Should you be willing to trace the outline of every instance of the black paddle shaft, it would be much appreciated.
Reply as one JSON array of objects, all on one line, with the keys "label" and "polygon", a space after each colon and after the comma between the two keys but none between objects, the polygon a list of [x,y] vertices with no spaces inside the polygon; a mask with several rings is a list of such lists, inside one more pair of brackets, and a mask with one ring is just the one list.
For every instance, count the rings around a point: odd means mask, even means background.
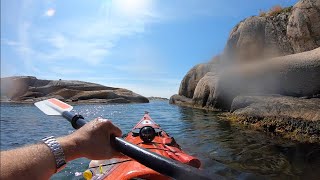
[{"label": "black paddle shaft", "polygon": [[203,172],[198,169],[188,165],[180,163],[171,159],[166,158],[148,150],[142,148],[126,141],[124,139],[116,137],[115,140],[115,146],[117,150],[126,155],[134,159],[140,163],[160,173],[179,180],[193,180],[197,179],[204,180],[208,180],[211,179],[207,176],[205,176]]},{"label": "black paddle shaft", "polygon": [[[112,143],[118,151],[133,159],[142,164],[160,173],[173,178],[180,180],[193,180],[197,179],[202,180],[206,180],[213,179],[207,176],[200,170],[191,166],[184,164],[178,162],[161,156],[155,153],[150,151],[128,142],[121,138],[117,137],[112,138]],[[66,111],[62,113],[63,117],[67,119],[72,125],[75,129],[79,129],[81,127],[86,124],[86,123],[81,115],[76,115]]]},{"label": "black paddle shaft", "polygon": [[82,115],[74,114],[68,111],[64,111],[62,114],[63,117],[69,121],[74,129],[78,129],[82,127],[82,126],[86,124]]}]

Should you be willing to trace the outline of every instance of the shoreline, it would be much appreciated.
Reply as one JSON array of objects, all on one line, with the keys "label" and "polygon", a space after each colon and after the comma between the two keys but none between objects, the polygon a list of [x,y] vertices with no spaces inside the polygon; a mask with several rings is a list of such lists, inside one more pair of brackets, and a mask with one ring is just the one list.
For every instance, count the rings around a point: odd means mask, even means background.
[{"label": "shoreline", "polygon": [[261,131],[265,133],[270,134],[301,143],[313,143],[320,144],[320,124],[319,120],[308,120],[301,118],[295,118],[290,116],[282,115],[275,115],[271,116],[267,115],[257,115],[254,113],[240,113],[225,111],[211,107],[205,106],[204,107],[194,104],[190,98],[183,97],[177,101],[176,96],[175,99],[170,99],[170,103],[178,106],[199,109],[214,112],[221,113],[220,117],[225,120],[238,125],[243,125],[250,129]]},{"label": "shoreline", "polygon": [[226,119],[232,122],[236,122],[238,124],[244,125],[250,129],[259,130],[264,132],[270,134],[283,137],[283,138],[288,139],[302,143],[315,143],[320,144],[320,131],[319,126],[320,126],[319,122],[315,121],[308,121],[301,119],[297,119],[289,117],[275,117],[277,116],[272,117],[268,116],[264,117],[255,116],[235,115],[231,113],[226,114]]}]

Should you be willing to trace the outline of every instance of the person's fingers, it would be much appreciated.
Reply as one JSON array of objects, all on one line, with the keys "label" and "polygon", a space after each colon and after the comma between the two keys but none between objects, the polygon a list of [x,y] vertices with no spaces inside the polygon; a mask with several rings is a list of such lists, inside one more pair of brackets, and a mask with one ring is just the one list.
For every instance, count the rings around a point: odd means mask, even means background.
[{"label": "person's fingers", "polygon": [[112,129],[111,127],[110,132],[110,133],[114,135],[114,136],[121,137],[122,136],[122,132],[121,129],[116,126],[117,125],[111,124]]},{"label": "person's fingers", "polygon": [[106,123],[107,128],[109,133],[111,134],[109,135],[113,135],[117,137],[121,137],[122,136],[122,132],[120,128],[115,125],[109,120],[102,119],[104,120],[101,120],[105,123]]},{"label": "person's fingers", "polygon": [[121,132],[120,128],[113,124],[111,120],[105,119],[99,117],[95,119],[95,122],[101,124],[101,125],[106,127],[106,128],[109,133],[110,134],[111,134],[118,137],[122,136],[122,130]]}]

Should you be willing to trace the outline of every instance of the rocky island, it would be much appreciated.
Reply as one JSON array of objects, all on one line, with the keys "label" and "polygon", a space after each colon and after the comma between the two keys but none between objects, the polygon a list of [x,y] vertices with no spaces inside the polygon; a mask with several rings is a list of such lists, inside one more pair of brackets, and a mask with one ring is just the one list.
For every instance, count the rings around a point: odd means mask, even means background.
[{"label": "rocky island", "polygon": [[273,8],[270,12],[250,17],[242,21],[232,29],[230,35],[223,52],[208,62],[194,66],[185,76],[180,85],[179,93],[170,97],[170,103],[185,106],[223,112],[229,120],[285,137],[302,142],[315,142],[320,143],[320,19],[320,0],[301,0],[292,7],[284,8]]},{"label": "rocky island", "polygon": [[80,81],[62,80],[42,80],[35,77],[29,76],[15,76],[11,77],[1,78],[1,102],[28,103],[33,103],[42,100],[50,98],[56,98],[66,102],[81,103],[147,103],[150,101],[146,98],[129,90],[121,88],[109,87],[98,84]]},{"label": "rocky island", "polygon": [[152,96],[147,98],[150,100],[154,100],[163,101],[169,101],[169,99],[162,97],[156,97]]}]

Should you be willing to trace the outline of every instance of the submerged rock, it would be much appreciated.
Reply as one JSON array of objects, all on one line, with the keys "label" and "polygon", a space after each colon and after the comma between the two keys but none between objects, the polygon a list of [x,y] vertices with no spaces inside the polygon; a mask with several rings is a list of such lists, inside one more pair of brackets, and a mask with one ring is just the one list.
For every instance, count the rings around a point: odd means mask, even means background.
[{"label": "submerged rock", "polygon": [[29,76],[17,76],[11,77],[1,78],[1,97],[6,97],[10,102],[27,103],[31,103],[45,99],[54,97],[61,100],[69,102],[90,103],[147,103],[150,101],[146,98],[129,90],[121,88],[109,87],[98,84],[80,81],[60,80],[42,80],[35,77]]}]

